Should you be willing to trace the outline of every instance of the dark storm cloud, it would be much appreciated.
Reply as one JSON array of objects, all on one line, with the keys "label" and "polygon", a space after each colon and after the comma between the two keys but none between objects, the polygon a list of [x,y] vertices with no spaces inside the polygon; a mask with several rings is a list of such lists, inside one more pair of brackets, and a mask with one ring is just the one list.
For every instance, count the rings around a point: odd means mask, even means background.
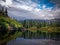
[{"label": "dark storm cloud", "polygon": [[54,7],[55,16],[54,14],[55,18],[60,18],[60,0],[51,0],[51,2],[55,4],[55,9]]},{"label": "dark storm cloud", "polygon": [[52,0],[50,1],[56,5],[54,6],[58,6],[56,7],[60,8],[60,0]]}]

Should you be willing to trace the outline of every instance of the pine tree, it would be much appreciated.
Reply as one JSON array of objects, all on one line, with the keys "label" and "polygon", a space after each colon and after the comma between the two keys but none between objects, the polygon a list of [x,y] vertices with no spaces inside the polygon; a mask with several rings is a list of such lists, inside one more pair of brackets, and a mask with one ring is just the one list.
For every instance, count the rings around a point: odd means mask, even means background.
[{"label": "pine tree", "polygon": [[7,7],[6,9],[5,7],[5,14],[4,15],[8,17]]}]

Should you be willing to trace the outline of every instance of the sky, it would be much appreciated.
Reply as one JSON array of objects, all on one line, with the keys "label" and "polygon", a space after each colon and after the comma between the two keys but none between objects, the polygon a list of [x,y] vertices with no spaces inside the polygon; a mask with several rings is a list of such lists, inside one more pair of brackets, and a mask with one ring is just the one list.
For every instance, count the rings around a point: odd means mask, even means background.
[{"label": "sky", "polygon": [[60,18],[60,0],[5,0],[5,2],[2,0],[0,0],[0,4],[3,6],[7,7],[8,11],[8,15],[12,18],[18,19],[18,20],[31,19],[51,19]]}]

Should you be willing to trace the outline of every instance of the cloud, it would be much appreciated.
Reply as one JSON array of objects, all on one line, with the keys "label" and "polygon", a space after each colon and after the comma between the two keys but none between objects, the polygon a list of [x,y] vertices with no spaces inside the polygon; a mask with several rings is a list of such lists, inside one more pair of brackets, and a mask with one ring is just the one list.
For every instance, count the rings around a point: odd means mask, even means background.
[{"label": "cloud", "polygon": [[5,2],[1,0],[0,1],[0,5],[4,6],[5,4]]},{"label": "cloud", "polygon": [[12,4],[12,0],[6,0],[6,5],[11,5]]},{"label": "cloud", "polygon": [[[9,15],[11,16],[10,14],[12,14],[14,18],[14,16],[17,16],[15,18],[19,19],[20,16],[20,19],[52,19],[53,18],[53,15],[51,14],[51,11],[47,9],[40,10],[36,8],[36,9],[32,10],[32,11],[29,11],[29,10],[24,10],[24,9],[21,9],[21,8],[19,9],[18,8],[10,8],[8,10],[9,11]],[[49,12],[47,13],[47,12]],[[48,10],[48,11],[47,10]]]},{"label": "cloud", "polygon": [[[59,15],[60,17],[60,8],[58,8],[60,5],[58,2],[60,1],[55,2],[57,1],[55,0],[51,0],[52,3],[56,4],[54,8],[51,7],[47,8],[45,7],[48,7],[44,4],[42,5],[42,9],[38,8],[38,6],[41,7],[41,5],[37,3],[30,0],[29,1],[27,0],[6,0],[6,2],[5,2],[1,1],[0,0],[1,4],[3,2],[3,6],[4,4],[8,9],[8,15],[12,17],[19,19],[17,20],[24,19],[49,19],[60,18]],[[39,2],[37,0],[35,1]]]},{"label": "cloud", "polygon": [[7,7],[11,5],[12,5],[12,0],[0,0],[0,4],[3,6]]},{"label": "cloud", "polygon": [[55,6],[60,8],[60,0],[51,0],[51,2],[52,2],[57,5],[55,5]]},{"label": "cloud", "polygon": [[55,18],[60,18],[60,0],[51,0],[51,3],[52,1],[55,5],[55,9],[54,7],[53,13]]}]

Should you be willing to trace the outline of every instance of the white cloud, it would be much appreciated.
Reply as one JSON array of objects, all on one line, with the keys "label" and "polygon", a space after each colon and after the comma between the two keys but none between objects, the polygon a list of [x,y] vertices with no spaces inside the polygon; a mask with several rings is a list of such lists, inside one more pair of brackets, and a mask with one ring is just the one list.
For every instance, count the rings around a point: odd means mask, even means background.
[{"label": "white cloud", "polygon": [[12,0],[6,0],[6,2],[5,2],[1,0],[0,0],[0,4],[3,6],[7,7],[11,5],[12,5]]},{"label": "white cloud", "polygon": [[29,0],[15,0],[17,1],[13,0],[15,1],[11,0],[6,0],[6,2],[4,2],[2,0],[1,4],[3,2],[3,6],[4,4],[7,8],[8,6],[8,14],[13,17],[17,18],[18,16],[18,19],[54,19],[56,16],[58,18],[60,13],[60,9],[56,8],[52,10],[52,7],[48,8],[46,8],[46,5],[43,5],[42,7],[43,9],[42,10],[38,8],[37,9],[38,4],[34,2],[30,1],[32,0],[27,1]]},{"label": "white cloud", "polygon": [[5,4],[6,3],[2,1],[2,0],[0,0],[0,3],[3,7]]},{"label": "white cloud", "polygon": [[43,9],[46,8],[46,5],[43,5],[42,9],[43,7]]},{"label": "white cloud", "polygon": [[11,5],[12,4],[12,0],[6,0],[6,5]]}]

